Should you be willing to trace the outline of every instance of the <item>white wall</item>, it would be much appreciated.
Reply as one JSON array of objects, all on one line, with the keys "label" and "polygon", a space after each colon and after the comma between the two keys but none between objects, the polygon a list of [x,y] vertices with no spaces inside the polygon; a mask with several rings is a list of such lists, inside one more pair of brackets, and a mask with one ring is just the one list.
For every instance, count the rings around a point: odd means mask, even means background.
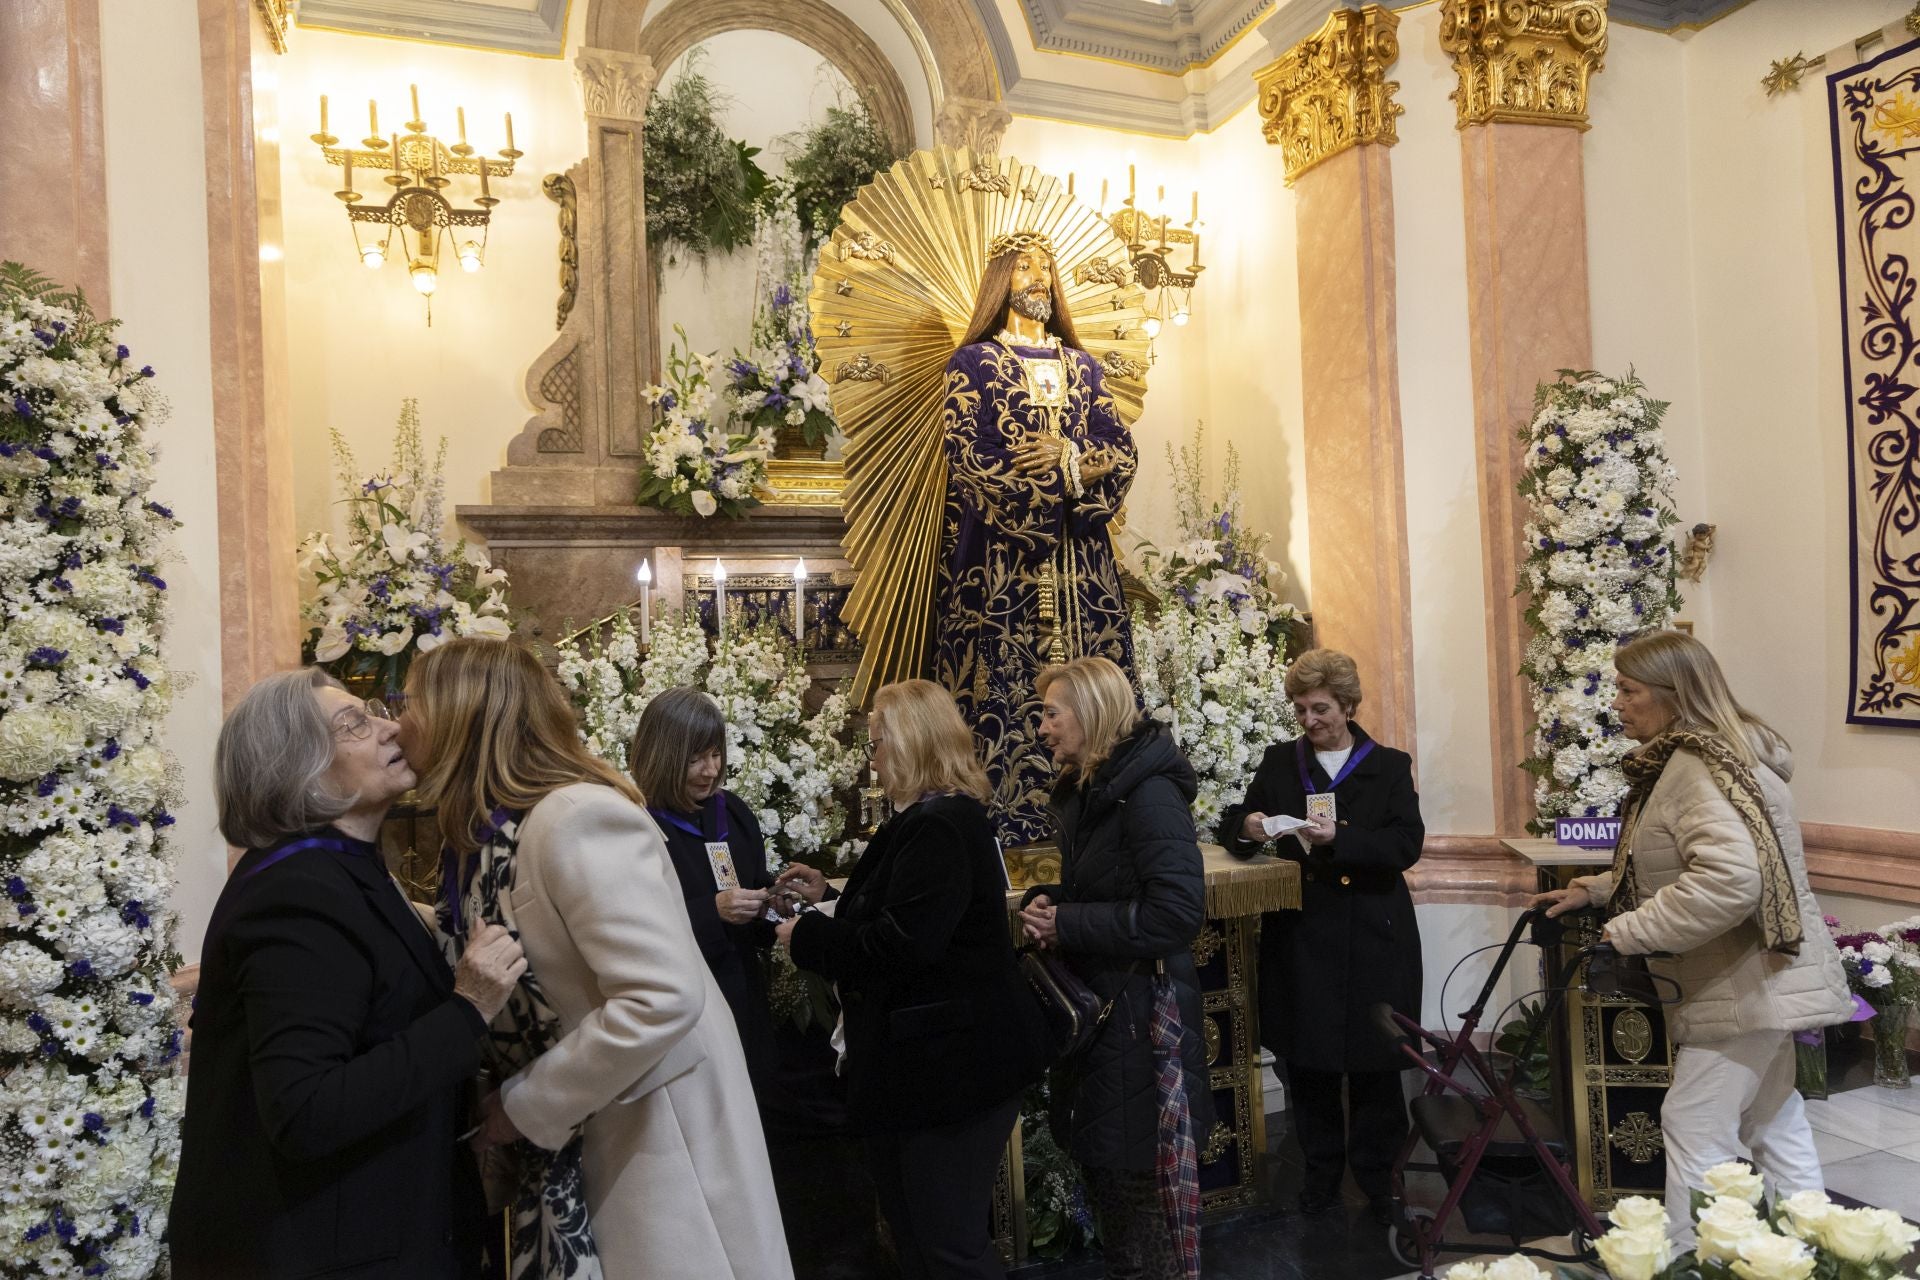
[{"label": "white wall", "polygon": [[[541,59],[301,29],[286,55],[274,59],[283,113],[282,165],[296,526],[302,532],[338,527],[328,429],[340,429],[364,474],[385,467],[402,397],[418,397],[426,436],[448,436],[448,519],[455,504],[488,501],[488,473],[504,464],[505,446],[533,413],[521,387],[527,368],[552,340],[557,297],[557,206],[540,191],[543,175],[564,171],[586,155],[585,125],[570,59]],[[443,260],[429,328],[426,303],[414,290],[397,251],[377,273],[359,265],[344,208],[333,196],[342,176],[306,137],[318,129],[318,98],[329,95],[331,132],[355,143],[367,133],[367,100],[379,100],[382,133],[398,132],[409,117],[408,85],[417,83],[429,131],[452,140],[456,106],[465,105],[469,142],[490,154],[505,146],[503,113],[512,112],[519,158],[513,177],[492,181],[495,206],[484,271],[466,275],[451,255]],[[469,206],[478,189],[465,176],[445,190],[457,205]],[[389,190],[359,171],[355,183],[372,204]]]},{"label": "white wall", "polygon": [[175,540],[180,557],[161,573],[168,583],[170,662],[183,675],[165,731],[182,769],[185,794],[174,835],[178,864],[176,945],[190,963],[196,960],[206,921],[225,875],[226,847],[216,830],[211,778],[212,749],[221,718],[220,612],[208,283],[208,252],[199,28],[193,5],[154,5],[141,0],[101,0],[111,308],[125,322],[120,334],[137,359],[155,366],[158,384],[172,403],[172,416],[151,438],[157,453],[155,496],[185,521]]},{"label": "white wall", "polygon": [[1711,635],[1736,693],[1781,729],[1797,748],[1795,794],[1804,820],[1909,830],[1920,828],[1920,733],[1844,724],[1849,645],[1847,470],[1831,165],[1823,75],[1851,64],[1843,55],[1792,93],[1767,99],[1758,82],[1770,61],[1803,49],[1810,57],[1902,17],[1909,6],[1893,0],[1760,0],[1711,25],[1683,46],[1689,216],[1684,237],[1692,242],[1706,518],[1718,523],[1718,548],[1709,574]]}]

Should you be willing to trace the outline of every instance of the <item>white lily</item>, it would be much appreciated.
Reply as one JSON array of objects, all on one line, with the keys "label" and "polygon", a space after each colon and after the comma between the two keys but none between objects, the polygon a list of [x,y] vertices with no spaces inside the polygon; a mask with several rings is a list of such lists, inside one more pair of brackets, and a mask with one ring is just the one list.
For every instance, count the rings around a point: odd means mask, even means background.
[{"label": "white lily", "polygon": [[795,384],[792,390],[795,397],[810,411],[830,412],[829,385],[817,372],[809,375],[805,382]]},{"label": "white lily", "polygon": [[691,502],[697,513],[703,517],[711,517],[717,512],[717,501],[711,492],[703,489],[692,493]]},{"label": "white lily", "polygon": [[397,564],[405,564],[410,560],[423,556],[431,540],[426,532],[408,529],[398,524],[388,523],[382,528],[382,539],[388,555]]},{"label": "white lily", "polygon": [[350,643],[343,627],[330,626],[322,629],[315,648],[315,659],[321,663],[331,662],[344,656],[350,650]]}]

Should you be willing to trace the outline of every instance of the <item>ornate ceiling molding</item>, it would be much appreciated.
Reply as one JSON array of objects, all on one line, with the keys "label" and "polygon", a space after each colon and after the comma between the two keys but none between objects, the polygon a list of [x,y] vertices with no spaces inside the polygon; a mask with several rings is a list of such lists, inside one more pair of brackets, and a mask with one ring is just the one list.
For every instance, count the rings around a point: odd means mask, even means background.
[{"label": "ornate ceiling molding", "polygon": [[299,0],[295,21],[298,26],[556,58],[563,54],[570,0],[538,0],[533,9],[459,0]]},{"label": "ornate ceiling molding", "polygon": [[1397,15],[1375,3],[1360,9],[1338,9],[1329,14],[1320,30],[1256,73],[1264,136],[1283,149],[1285,181],[1290,187],[1306,170],[1353,147],[1371,144],[1390,146],[1397,141],[1396,119],[1405,109],[1392,99],[1399,83],[1386,79],[1386,71],[1398,57]]},{"label": "ornate ceiling molding", "polygon": [[1459,82],[1454,97],[1459,128],[1496,122],[1544,124],[1587,129],[1588,77],[1602,68],[1607,45],[1608,12],[1605,0],[1441,0],[1441,46],[1452,58]]},{"label": "ornate ceiling molding", "polygon": [[1034,47],[1042,52],[1070,54],[1110,61],[1176,76],[1211,64],[1276,5],[1274,0],[1191,0],[1169,5],[1149,0],[1018,0]]}]

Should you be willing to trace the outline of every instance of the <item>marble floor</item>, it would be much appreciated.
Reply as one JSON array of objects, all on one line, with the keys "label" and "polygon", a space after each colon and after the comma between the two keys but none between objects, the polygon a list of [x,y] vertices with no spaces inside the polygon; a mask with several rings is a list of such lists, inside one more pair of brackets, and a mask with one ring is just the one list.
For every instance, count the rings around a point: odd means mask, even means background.
[{"label": "marble floor", "polygon": [[[1208,1228],[1203,1236],[1203,1274],[1210,1280],[1416,1280],[1388,1251],[1386,1229],[1373,1224],[1362,1199],[1350,1188],[1346,1205],[1313,1218],[1293,1209],[1304,1167],[1286,1115],[1269,1116],[1270,1160],[1277,1208]],[[1825,1168],[1827,1187],[1838,1199],[1893,1209],[1920,1223],[1920,1086],[1902,1092],[1868,1086],[1849,1090],[1806,1106]],[[1011,1273],[1011,1280],[1100,1280],[1105,1271],[1098,1261],[1027,1267]],[[1416,1200],[1437,1204],[1441,1194],[1436,1183],[1412,1189]],[[1487,1244],[1492,1257],[1504,1251],[1491,1239]]]}]

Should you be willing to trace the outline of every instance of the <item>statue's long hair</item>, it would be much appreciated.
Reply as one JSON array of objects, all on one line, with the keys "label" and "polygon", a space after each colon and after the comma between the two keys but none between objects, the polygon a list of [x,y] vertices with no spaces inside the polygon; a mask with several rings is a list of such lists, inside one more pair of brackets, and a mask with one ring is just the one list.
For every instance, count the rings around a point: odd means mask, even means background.
[{"label": "statue's long hair", "polygon": [[[977,294],[973,312],[959,346],[989,341],[1006,326],[1015,260],[1021,250],[1009,249],[988,263]],[[1059,264],[1056,260],[1050,279],[1052,314],[1045,324],[1046,331],[1058,337],[1064,347],[1086,350],[1077,335],[1059,274]]]}]

